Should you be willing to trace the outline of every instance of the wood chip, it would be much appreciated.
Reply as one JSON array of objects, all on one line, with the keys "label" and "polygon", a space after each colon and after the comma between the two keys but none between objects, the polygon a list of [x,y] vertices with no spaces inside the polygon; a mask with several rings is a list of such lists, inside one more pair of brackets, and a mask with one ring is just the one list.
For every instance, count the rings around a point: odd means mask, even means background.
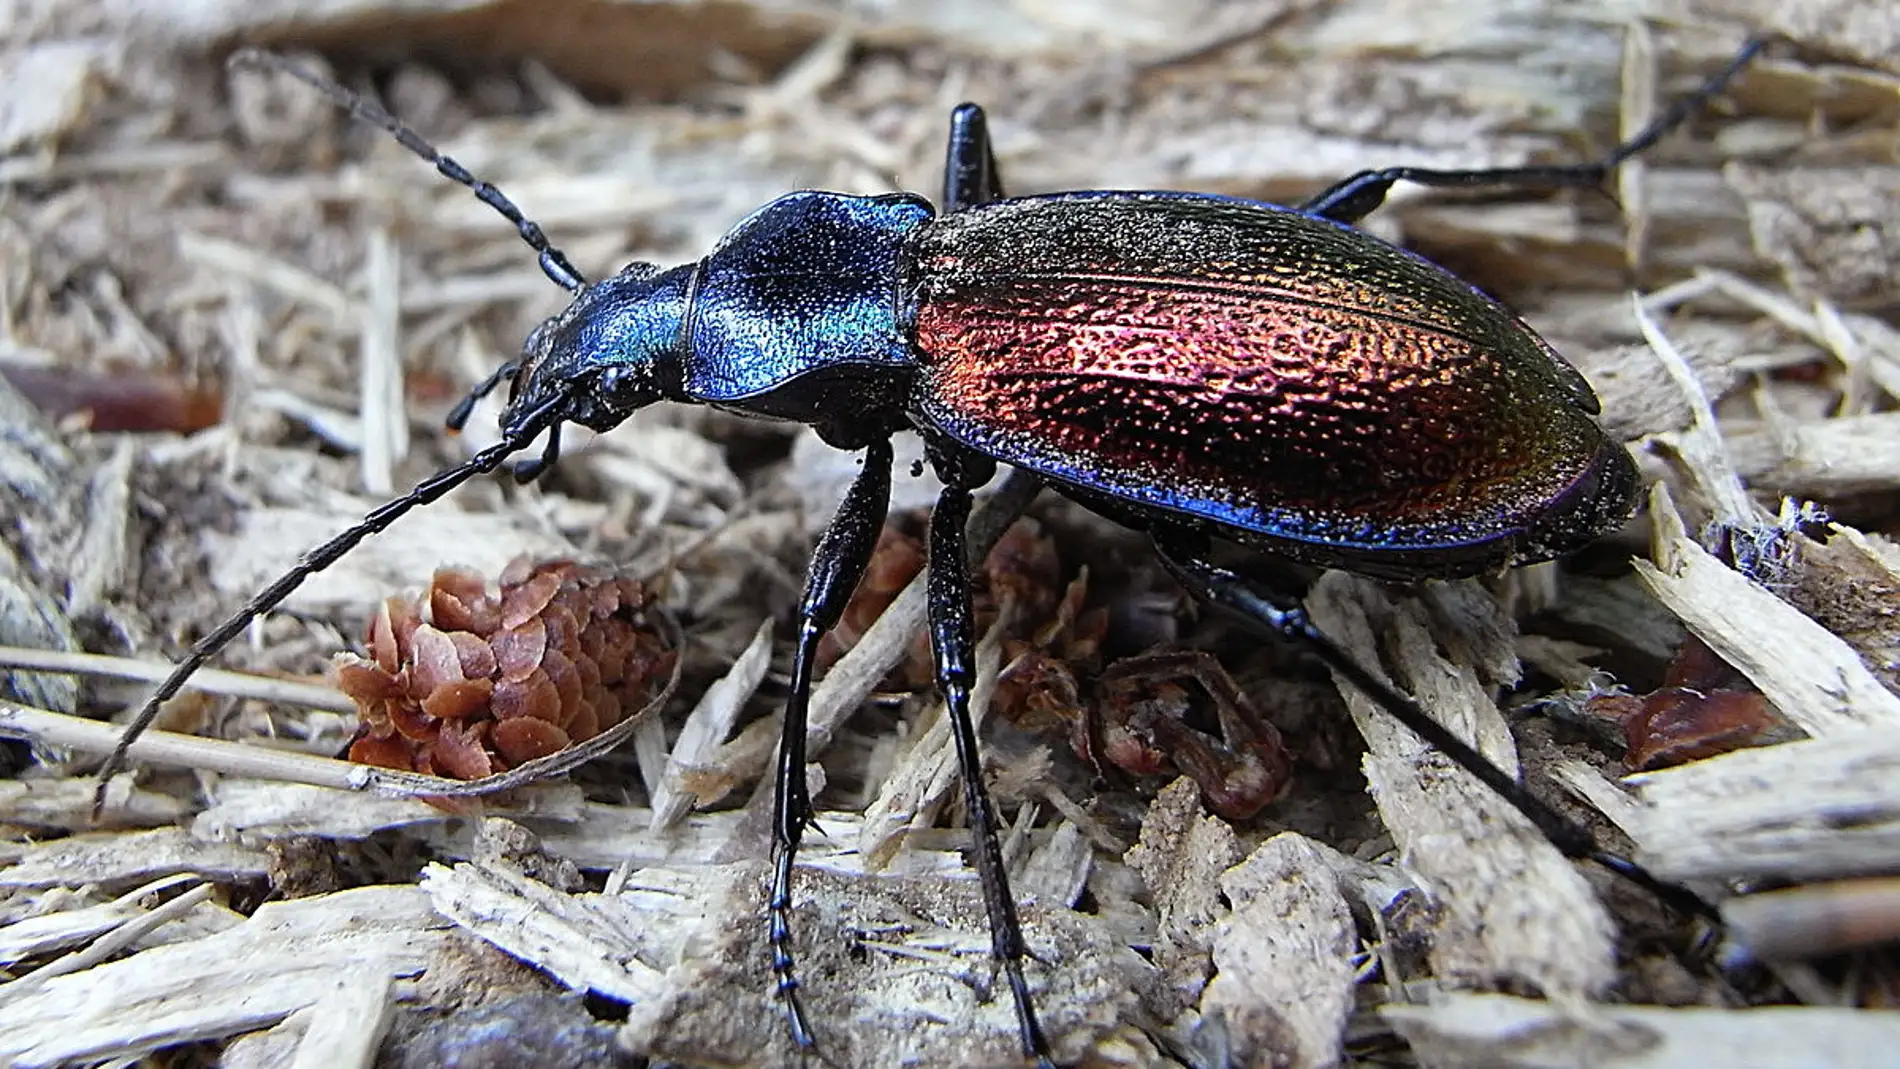
[{"label": "wood chip", "polygon": [[639,930],[642,920],[616,899],[597,895],[569,895],[502,866],[463,864],[452,868],[434,864],[424,870],[421,884],[440,913],[521,960],[538,967],[571,988],[598,993],[622,1002],[645,1002],[665,992],[660,970],[641,962],[635,954],[641,944],[626,933]]},{"label": "wood chip", "polygon": [[[676,825],[694,804],[697,793],[688,783],[725,780],[730,774],[708,763],[726,739],[743,708],[762,682],[771,663],[773,627],[770,618],[761,622],[753,640],[723,677],[707,688],[681,727],[666,758],[665,771],[653,795],[651,829],[657,831]],[[726,794],[722,788],[714,797]]]},{"label": "wood chip", "polygon": [[1210,950],[1216,972],[1200,1005],[1205,1027],[1218,1027],[1225,1033],[1234,1065],[1301,1069],[1336,1065],[1356,987],[1356,971],[1352,960],[1358,936],[1346,897],[1322,850],[1298,834],[1283,833],[1272,838],[1220,878],[1220,889],[1233,910],[1213,934]]},{"label": "wood chip", "polygon": [[41,41],[9,47],[10,75],[0,92],[0,152],[11,153],[20,148],[49,148],[85,123],[87,111],[102,97],[109,71],[117,62],[116,49],[102,37],[88,40]]},{"label": "wood chip", "polygon": [[1900,877],[1883,877],[1823,883],[1738,897],[1722,904],[1723,919],[1734,941],[1758,959],[1772,962],[1816,958],[1900,940]]},{"label": "wood chip", "polygon": [[1861,727],[1900,727],[1900,696],[1883,687],[1852,648],[1788,604],[1717,560],[1689,536],[1664,484],[1656,484],[1649,504],[1655,528],[1655,566],[1640,560],[1634,565],[1645,586],[1723,659],[1747,676],[1783,714],[1811,734],[1819,735]]},{"label": "wood chip", "polygon": [[1219,894],[1221,874],[1241,860],[1241,849],[1234,831],[1227,823],[1204,813],[1197,784],[1181,776],[1157,794],[1142,823],[1140,840],[1123,858],[1144,883],[1156,918],[1152,953],[1163,986],[1149,1000],[1163,1019],[1173,1021],[1199,1003],[1215,967],[1210,953],[1217,927],[1228,911]]},{"label": "wood chip", "polygon": [[1837,731],[1818,738],[1763,748],[1742,750],[1667,770],[1629,777],[1626,781],[1643,803],[1624,826],[1640,847],[1645,864],[1664,879],[1735,878],[1814,879],[1892,872],[1900,868],[1900,729],[1886,727]]},{"label": "wood chip", "polygon": [[[1369,750],[1364,769],[1382,817],[1400,847],[1402,864],[1442,910],[1431,952],[1435,976],[1489,983],[1514,977],[1553,994],[1583,995],[1603,991],[1613,978],[1613,924],[1580,872],[1523,817],[1490,791],[1396,723],[1366,697],[1343,683],[1342,692]],[[1503,767],[1514,768],[1508,732],[1489,693],[1467,661],[1448,661],[1427,627],[1427,616],[1414,601],[1392,601],[1375,583],[1336,572],[1325,575],[1308,595],[1313,622],[1366,666],[1383,663],[1374,634],[1381,634],[1398,672],[1397,686],[1412,693],[1420,705]],[[1443,644],[1457,650],[1482,628]],[[1473,730],[1481,717],[1493,726]]]},{"label": "wood chip", "polygon": [[0,847],[0,855],[10,862],[0,870],[0,887],[45,887],[97,883],[115,885],[185,872],[216,880],[258,879],[268,871],[269,859],[263,850],[234,843],[202,840],[179,828],[161,828],[148,831],[120,833],[104,832],[76,835],[39,845]]},{"label": "wood chip", "polygon": [[425,893],[416,887],[370,887],[323,896],[263,905],[250,920],[228,931],[186,943],[158,947],[49,982],[19,998],[0,1000],[0,1057],[22,1069],[134,1055],[170,1044],[227,1037],[269,1025],[333,995],[339,983],[358,976],[366,983],[423,973],[460,936],[441,927]]},{"label": "wood chip", "polygon": [[1840,1069],[1870,1069],[1891,1064],[1891,1053],[1900,1042],[1900,1015],[1833,1008],[1779,1007],[1743,1010],[1641,1006],[1564,1006],[1497,995],[1459,994],[1425,1006],[1387,1005],[1379,1011],[1418,1049],[1425,1065],[1491,1065],[1508,1069],[1569,1069],[1586,1065],[1606,1069],[1673,1069],[1686,1065],[1719,1065],[1727,1069],[1798,1069],[1823,1065]]}]

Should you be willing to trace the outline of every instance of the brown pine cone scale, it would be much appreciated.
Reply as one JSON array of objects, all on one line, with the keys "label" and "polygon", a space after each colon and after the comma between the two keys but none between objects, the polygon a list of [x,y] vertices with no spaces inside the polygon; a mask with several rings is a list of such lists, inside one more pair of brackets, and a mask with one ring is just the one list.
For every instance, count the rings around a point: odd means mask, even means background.
[{"label": "brown pine cone scale", "polygon": [[640,583],[562,560],[533,564],[521,558],[505,569],[495,592],[479,574],[459,569],[439,569],[420,597],[387,599],[368,627],[365,644],[369,657],[341,654],[334,663],[334,684],[356,702],[362,722],[348,752],[352,761],[450,778],[473,779],[502,772],[599,734],[642,707],[669,676],[675,656],[645,614],[652,598]]}]

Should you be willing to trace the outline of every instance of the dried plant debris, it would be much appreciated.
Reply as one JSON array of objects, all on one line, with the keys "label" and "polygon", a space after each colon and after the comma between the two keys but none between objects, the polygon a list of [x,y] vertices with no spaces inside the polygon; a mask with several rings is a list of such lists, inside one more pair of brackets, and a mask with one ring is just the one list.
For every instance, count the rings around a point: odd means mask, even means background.
[{"label": "dried plant debris", "polygon": [[1724,904],[1723,917],[1738,944],[1760,959],[1775,961],[1810,959],[1900,940],[1900,877],[1878,877],[1865,879],[1834,881],[1739,897]]},{"label": "dried plant debris", "polygon": [[90,374],[34,365],[0,366],[0,374],[47,418],[96,432],[158,432],[193,433],[216,425],[221,419],[222,398],[212,389],[191,386],[176,378],[152,374]]},{"label": "dried plant debris", "polygon": [[1717,1064],[1745,1069],[1789,1069],[1812,1065],[1876,1065],[1900,1038],[1900,1017],[1825,1007],[1782,1007],[1743,1011],[1697,1008],[1602,1006],[1583,1014],[1566,1013],[1556,1005],[1495,995],[1458,994],[1430,1006],[1388,1006],[1383,1012],[1418,1049],[1425,1064],[1525,1067],[1586,1064],[1632,1069],[1659,1069],[1687,1065]]},{"label": "dried plant debris", "polygon": [[1354,961],[1358,938],[1347,896],[1322,847],[1291,832],[1270,838],[1242,863],[1222,874],[1219,888],[1232,910],[1212,936],[1210,951],[1214,974],[1201,1005],[1203,1035],[1198,1046],[1231,1051],[1229,1064],[1298,1067],[1335,1065],[1342,1045],[1357,979]]},{"label": "dried plant debris", "polygon": [[[689,262],[753,208],[791,188],[936,190],[948,107],[965,98],[987,104],[1010,190],[1176,187],[1295,202],[1356,169],[1573,160],[1716,68],[1750,28],[1787,34],[1714,108],[1619,174],[1613,194],[1484,199],[1402,186],[1366,223],[1502,297],[1584,371],[1657,490],[1647,515],[1570,566],[1396,592],[1341,575],[1319,580],[1310,607],[1326,630],[1553,801],[1560,782],[1628,836],[1640,861],[1699,890],[1728,917],[1729,954],[1691,953],[1706,928],[1562,858],[1506,809],[1314,666],[1184,600],[1140,536],[1045,496],[981,565],[985,747],[1033,954],[1027,971],[1058,1058],[1075,1065],[1601,1064],[1874,1065],[1890,1056],[1900,976],[1891,948],[1900,839],[1900,287],[1896,283],[1900,25],[1887,5],[1841,0],[1705,0],[1670,25],[1614,26],[1567,5],[1251,2],[1053,4],[599,3],[251,4],[84,0],[21,7],[0,52],[0,383],[0,643],[170,660],[305,550],[405,486],[495,440],[493,399],[458,441],[437,433],[443,413],[562,301],[494,213],[297,84],[221,64],[236,41],[283,47],[380,100],[524,207],[591,278],[634,260]],[[348,555],[221,656],[222,667],[312,682],[355,635],[370,636],[335,672],[367,718],[290,698],[203,692],[175,702],[163,727],[218,736],[112,785],[109,828],[87,822],[98,743],[146,685],[0,661],[0,725],[36,724],[0,768],[0,1062],[35,1067],[162,1055],[172,1065],[785,1064],[792,1056],[772,995],[763,906],[773,762],[791,619],[812,543],[858,463],[812,436],[715,412],[656,409],[599,441],[574,434],[555,478],[526,489],[480,479]],[[899,477],[899,510],[825,658],[805,770],[822,807],[793,884],[805,1006],[834,1065],[1014,1064],[1015,1025],[995,977],[922,629],[922,516],[937,484]],[[499,777],[514,789],[442,807],[417,800],[455,784],[417,772]],[[975,526],[1000,536],[1032,489],[1010,481]],[[407,773],[328,760],[348,748]]]},{"label": "dried plant debris", "polygon": [[375,887],[263,906],[243,924],[203,938],[158,947],[49,980],[0,1004],[0,1051],[13,1066],[48,1066],[134,1054],[209,1036],[234,1035],[273,1023],[315,1003],[343,984],[369,984],[428,971],[449,946],[470,936],[443,926],[425,894],[418,888]]},{"label": "dried plant debris", "polygon": [[[1101,594],[1091,600],[1088,566],[1064,564],[1053,538],[1032,519],[1022,519],[1007,529],[974,573],[976,620],[983,631],[1001,621],[1002,666],[989,699],[999,714],[1021,729],[1060,736],[1101,778],[1115,773],[1142,778],[1144,788],[1180,772],[1198,782],[1209,805],[1224,816],[1245,821],[1279,796],[1290,781],[1290,757],[1276,727],[1266,720],[1216,657],[1204,651],[1153,649],[1108,659],[1107,650],[1139,648],[1125,632],[1132,624],[1126,613],[1118,620]],[[923,569],[922,515],[899,515],[882,530],[868,573],[846,608],[841,624],[820,647],[820,665],[835,663]],[[926,636],[919,634],[885,687],[915,691],[931,686],[933,668]]]},{"label": "dried plant debris", "polygon": [[[833,1023],[826,1056],[848,1066],[943,1063],[1014,1064],[1020,1056],[1009,1006],[991,987],[986,924],[974,881],[842,877],[820,871],[803,876],[796,920],[802,930],[832,934],[800,948],[809,1012]],[[676,898],[686,927],[666,934],[668,941],[686,937],[695,949],[675,966],[664,1001],[643,1005],[628,1022],[627,1034],[638,1050],[702,1064],[780,1064],[795,1057],[777,1013],[733,1013],[734,1004],[762,1007],[756,981],[768,968],[763,916],[757,905],[764,867],[749,864],[738,871],[714,869],[689,885],[666,869],[643,872],[628,891],[637,900],[661,893]],[[1061,1020],[1050,1025],[1057,1057],[1067,1062],[1140,1065],[1158,1054],[1132,1021],[1145,964],[1090,917],[1034,904],[1025,913],[1025,933],[1035,954],[1072,962],[1076,968],[1048,972],[1037,984]]]},{"label": "dried plant debris", "polygon": [[1724,662],[1705,644],[1692,636],[1685,639],[1665,673],[1661,687],[1643,696],[1609,693],[1594,695],[1583,704],[1582,713],[1611,721],[1623,735],[1625,750],[1623,764],[1628,771],[1644,771],[1681,764],[1746,746],[1767,745],[1803,737],[1738,671]]}]

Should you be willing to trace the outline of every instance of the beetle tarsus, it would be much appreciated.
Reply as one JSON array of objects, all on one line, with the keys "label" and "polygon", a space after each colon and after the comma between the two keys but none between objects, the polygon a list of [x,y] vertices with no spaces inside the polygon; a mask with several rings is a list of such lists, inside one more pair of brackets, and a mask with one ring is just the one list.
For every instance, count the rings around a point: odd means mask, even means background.
[{"label": "beetle tarsus", "polygon": [[1708,78],[1694,91],[1676,99],[1658,116],[1637,133],[1612,150],[1598,165],[1605,174],[1621,163],[1647,150],[1663,137],[1689,119],[1711,99],[1723,92],[1728,86],[1775,38],[1767,36],[1751,37],[1723,68]]},{"label": "beetle tarsus", "polygon": [[784,1009],[787,1029],[794,1046],[802,1052],[816,1051],[816,1044],[797,993],[799,984],[791,951],[790,911],[791,907],[790,882],[796,847],[795,843],[776,842],[774,851],[772,888],[768,896],[768,938],[775,980],[775,991]]}]

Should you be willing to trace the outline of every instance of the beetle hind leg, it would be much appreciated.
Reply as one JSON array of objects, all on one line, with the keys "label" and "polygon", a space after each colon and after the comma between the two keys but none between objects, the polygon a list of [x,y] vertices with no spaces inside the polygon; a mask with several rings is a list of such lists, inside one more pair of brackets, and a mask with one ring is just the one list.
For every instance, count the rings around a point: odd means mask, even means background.
[{"label": "beetle hind leg", "polygon": [[1647,889],[1664,903],[1693,916],[1714,917],[1712,909],[1688,890],[1663,880],[1631,860],[1599,849],[1590,832],[1562,815],[1489,760],[1467,742],[1427,714],[1422,707],[1356,659],[1313,623],[1297,597],[1263,589],[1256,583],[1206,559],[1204,541],[1190,535],[1157,531],[1154,542],[1165,565],[1197,597],[1235,612],[1258,627],[1296,643],[1315,655],[1336,676],[1371,698],[1386,713],[1459,765],[1531,822],[1554,845],[1569,858],[1591,861]]},{"label": "beetle hind leg", "polygon": [[1434,187],[1549,189],[1556,188],[1598,188],[1619,164],[1646,150],[1693,115],[1704,103],[1724,90],[1769,42],[1767,38],[1751,38],[1726,66],[1696,90],[1676,100],[1644,128],[1597,161],[1578,164],[1471,170],[1444,170],[1403,166],[1355,173],[1299,206],[1302,212],[1349,224],[1357,222],[1381,205],[1392,186],[1401,180]]},{"label": "beetle hind leg", "polygon": [[943,204],[944,212],[952,212],[1001,199],[1004,195],[983,109],[976,104],[964,103],[952,110],[946,159]]}]

